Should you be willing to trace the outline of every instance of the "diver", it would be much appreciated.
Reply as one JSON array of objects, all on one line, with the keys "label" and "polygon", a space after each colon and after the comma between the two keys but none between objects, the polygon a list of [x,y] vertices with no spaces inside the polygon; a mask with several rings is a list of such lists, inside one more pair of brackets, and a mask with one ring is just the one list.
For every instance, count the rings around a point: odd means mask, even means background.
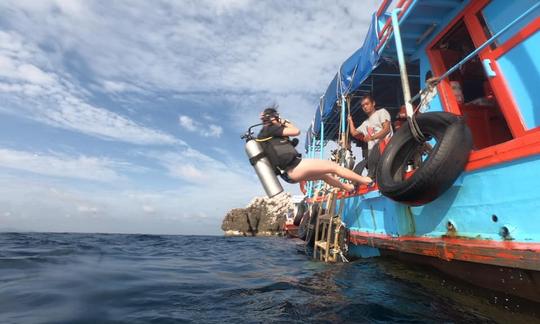
[{"label": "diver", "polygon": [[356,186],[352,184],[340,182],[339,177],[349,180],[357,185],[362,184],[371,185],[373,182],[371,178],[360,175],[329,160],[311,159],[303,159],[289,139],[289,136],[299,136],[300,130],[289,121],[285,119],[280,119],[276,105],[266,108],[261,114],[260,117],[263,123],[263,127],[257,137],[257,141],[262,144],[265,152],[273,166],[281,171],[280,175],[287,183],[296,183],[300,181],[312,181],[321,180],[333,187],[337,187],[348,192],[352,192],[356,191]]}]

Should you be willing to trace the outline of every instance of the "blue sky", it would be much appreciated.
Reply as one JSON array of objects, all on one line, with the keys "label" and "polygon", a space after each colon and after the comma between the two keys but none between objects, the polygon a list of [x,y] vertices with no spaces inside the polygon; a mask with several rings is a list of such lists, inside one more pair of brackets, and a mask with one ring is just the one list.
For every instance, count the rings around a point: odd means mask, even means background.
[{"label": "blue sky", "polygon": [[[278,102],[282,115],[296,123],[305,133],[320,97],[342,61],[361,45],[372,14],[380,1],[279,1],[219,0],[175,1],[3,0],[0,4],[0,229],[55,231],[174,234],[220,234],[221,219],[229,209],[246,205],[253,197],[265,194],[245,156],[239,135],[250,125],[257,122],[258,112],[266,105]],[[285,185],[286,190],[298,192],[296,186]]]}]

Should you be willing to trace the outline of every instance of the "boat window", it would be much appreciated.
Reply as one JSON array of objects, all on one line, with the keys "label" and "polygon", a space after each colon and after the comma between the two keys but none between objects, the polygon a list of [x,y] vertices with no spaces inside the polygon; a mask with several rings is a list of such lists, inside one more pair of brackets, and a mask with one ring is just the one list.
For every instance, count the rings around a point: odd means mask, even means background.
[{"label": "boat window", "polygon": [[[493,35],[484,18],[483,14],[480,12],[479,11],[476,15],[477,18],[487,39],[491,38]],[[498,43],[497,40],[495,41],[488,46],[493,50],[498,47]]]},{"label": "boat window", "polygon": [[[482,17],[481,22],[483,22],[490,31],[491,35],[500,31],[515,19],[538,2],[538,0],[521,0],[517,1],[499,0],[493,0],[481,10],[477,17]],[[496,40],[495,44],[501,44],[505,42],[533,20],[540,15],[540,7],[531,12],[506,31]]]},{"label": "boat window", "polygon": [[[472,132],[474,149],[477,150],[507,141],[512,139],[512,135],[488,80],[479,56],[475,56],[449,76],[450,85],[458,107]],[[475,50],[475,46],[463,21],[458,21],[431,50],[439,52],[445,70],[449,69],[459,62],[470,53]]]}]

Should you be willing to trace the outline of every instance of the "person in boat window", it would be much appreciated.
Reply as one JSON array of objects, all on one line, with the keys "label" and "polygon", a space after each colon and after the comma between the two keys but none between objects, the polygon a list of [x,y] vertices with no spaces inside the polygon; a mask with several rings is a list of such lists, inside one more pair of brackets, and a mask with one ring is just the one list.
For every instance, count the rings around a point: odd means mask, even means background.
[{"label": "person in boat window", "polygon": [[[339,188],[349,192],[355,191],[356,185],[341,182],[339,177],[346,179],[357,184],[364,184],[368,185],[373,182],[371,178],[359,175],[329,160],[311,159],[302,158],[291,144],[287,149],[284,144],[280,149],[280,142],[284,142],[290,136],[296,136],[300,135],[300,130],[288,120],[280,118],[275,105],[265,109],[260,116],[263,122],[263,126],[256,139],[261,143],[267,142],[275,148],[269,151],[275,152],[276,156],[274,157],[267,153],[269,159],[273,166],[282,170],[281,177],[286,181],[290,183],[296,183],[302,181],[311,181],[322,180],[331,186]],[[271,144],[272,139],[275,144]]]},{"label": "person in boat window", "polygon": [[356,128],[351,116],[349,114],[348,120],[350,132],[352,136],[367,143],[368,147],[368,154],[355,168],[355,172],[360,174],[365,167],[369,168],[367,176],[373,179],[375,178],[375,172],[380,156],[380,151],[379,146],[381,140],[386,141],[391,137],[393,133],[391,123],[391,118],[389,112],[385,109],[375,109],[376,103],[371,95],[365,95],[361,101],[361,107],[368,117],[358,128]]}]

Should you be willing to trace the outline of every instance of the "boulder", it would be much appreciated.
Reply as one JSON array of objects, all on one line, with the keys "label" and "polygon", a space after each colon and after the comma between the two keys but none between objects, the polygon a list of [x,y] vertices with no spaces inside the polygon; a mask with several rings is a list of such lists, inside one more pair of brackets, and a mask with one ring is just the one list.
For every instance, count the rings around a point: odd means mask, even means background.
[{"label": "boulder", "polygon": [[282,193],[272,198],[262,197],[256,197],[244,208],[234,208],[227,213],[224,219],[221,227],[226,236],[266,236],[279,235],[283,234],[283,226],[286,220],[286,213],[294,207],[289,193]]}]

